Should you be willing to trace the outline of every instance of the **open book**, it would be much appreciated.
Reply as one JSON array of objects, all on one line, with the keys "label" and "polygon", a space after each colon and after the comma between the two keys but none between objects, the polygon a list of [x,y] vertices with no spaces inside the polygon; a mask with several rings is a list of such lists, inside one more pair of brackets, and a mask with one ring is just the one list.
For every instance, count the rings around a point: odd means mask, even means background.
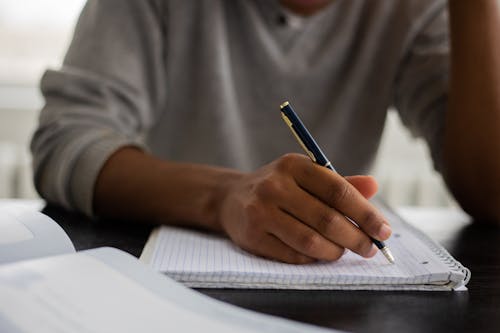
[{"label": "open book", "polygon": [[370,259],[365,259],[349,251],[337,262],[322,262],[305,265],[294,265],[277,262],[254,256],[238,248],[228,240],[216,235],[170,227],[161,227],[154,230],[141,256],[141,260],[147,263],[156,270],[164,273],[178,281],[192,287],[223,288],[321,289],[392,290],[463,290],[470,278],[470,271],[453,258],[447,251],[424,234],[406,222],[383,204],[376,203],[392,225],[393,235],[386,243],[390,248],[396,260],[395,264],[388,263],[381,253]]},{"label": "open book", "polygon": [[187,288],[163,275],[156,273],[129,254],[113,248],[103,248],[76,253],[68,237],[56,223],[46,216],[36,211],[0,209],[0,332],[80,332],[222,332],[325,332],[326,330],[241,309],[210,298]]}]

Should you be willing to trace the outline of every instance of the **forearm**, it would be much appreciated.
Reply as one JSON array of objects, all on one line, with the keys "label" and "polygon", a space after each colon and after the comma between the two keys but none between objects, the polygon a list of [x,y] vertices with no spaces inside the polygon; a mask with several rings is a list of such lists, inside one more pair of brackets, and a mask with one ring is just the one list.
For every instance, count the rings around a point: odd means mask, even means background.
[{"label": "forearm", "polygon": [[450,188],[464,208],[475,217],[500,220],[500,153],[500,41],[497,36],[500,31],[500,3],[495,0],[451,0],[449,4],[451,43],[451,72],[450,91],[444,142],[443,172]]},{"label": "forearm", "polygon": [[96,182],[94,197],[94,210],[98,216],[138,220],[152,223],[193,225],[214,230],[220,230],[220,225],[217,217],[218,205],[221,201],[226,185],[234,179],[240,177],[239,173],[233,170],[193,164],[175,163],[160,160],[135,148],[123,148],[111,156],[102,169]]}]

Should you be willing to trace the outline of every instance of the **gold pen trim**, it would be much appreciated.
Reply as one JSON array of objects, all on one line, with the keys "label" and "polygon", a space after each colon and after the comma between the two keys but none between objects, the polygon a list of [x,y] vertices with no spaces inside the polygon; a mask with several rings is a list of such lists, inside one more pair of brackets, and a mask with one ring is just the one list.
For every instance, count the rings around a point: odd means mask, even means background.
[{"label": "gold pen trim", "polygon": [[[316,162],[316,159],[313,153],[307,149],[307,148],[294,129],[292,123],[288,118],[282,111],[281,113],[281,117],[282,117],[284,121],[290,129],[293,134],[298,142],[305,152],[309,155],[310,159]],[[286,102],[282,105],[288,105],[288,102]]]},{"label": "gold pen trim", "polygon": [[290,102],[286,101],[280,105],[280,109],[282,109],[290,104],[288,103]]}]

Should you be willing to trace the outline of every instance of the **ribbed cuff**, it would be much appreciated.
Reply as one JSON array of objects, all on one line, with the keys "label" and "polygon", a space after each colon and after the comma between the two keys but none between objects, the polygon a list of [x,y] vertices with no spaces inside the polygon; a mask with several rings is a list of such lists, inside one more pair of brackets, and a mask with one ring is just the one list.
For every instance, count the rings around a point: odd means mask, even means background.
[{"label": "ribbed cuff", "polygon": [[110,131],[111,132],[105,132],[87,145],[75,162],[69,181],[69,194],[71,197],[71,204],[74,208],[90,217],[94,217],[93,203],[94,189],[97,178],[102,168],[111,155],[122,147],[131,146],[137,147],[143,150],[147,150],[141,142],[132,140],[126,137]]}]

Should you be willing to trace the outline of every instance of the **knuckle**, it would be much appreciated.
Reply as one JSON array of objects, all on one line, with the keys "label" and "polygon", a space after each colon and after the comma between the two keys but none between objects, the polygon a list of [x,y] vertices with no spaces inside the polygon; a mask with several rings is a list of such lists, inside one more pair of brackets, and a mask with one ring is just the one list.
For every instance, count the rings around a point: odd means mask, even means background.
[{"label": "knuckle", "polygon": [[294,153],[288,153],[286,154],[281,156],[276,162],[276,168],[279,172],[288,173],[289,173],[296,168],[299,163],[304,160],[304,156],[300,154]]},{"label": "knuckle", "polygon": [[312,178],[317,176],[317,171],[319,170],[315,169],[319,166],[314,163],[309,163],[310,161],[309,159],[308,163],[301,163],[297,168],[297,173],[301,175],[304,179]]},{"label": "knuckle", "polygon": [[355,252],[363,256],[367,254],[368,254],[371,249],[372,245],[371,241],[370,241],[366,238],[361,238],[356,241],[355,242],[352,249]]},{"label": "knuckle", "polygon": [[347,199],[351,192],[351,189],[349,185],[344,182],[336,182],[334,186],[331,186],[327,194],[327,201],[330,205],[335,206],[345,201],[346,197]]},{"label": "knuckle", "polygon": [[322,234],[329,235],[334,234],[336,229],[338,225],[341,221],[341,217],[333,212],[329,210],[325,210],[320,214],[319,221],[319,230]]},{"label": "knuckle", "polygon": [[368,233],[373,236],[378,234],[379,231],[383,224],[383,220],[379,215],[374,212],[369,212],[367,213],[366,213],[364,218],[362,222],[363,229]]},{"label": "knuckle", "polygon": [[331,261],[336,261],[340,259],[343,255],[345,253],[345,249],[340,247],[339,247],[332,251],[331,256]]},{"label": "knuckle", "polygon": [[278,159],[276,165],[277,170],[281,172],[288,172],[293,165],[296,164],[299,159],[300,154],[292,153],[288,153],[284,155],[283,155],[279,158]]},{"label": "knuckle", "polygon": [[263,178],[259,184],[257,185],[256,192],[259,197],[264,198],[268,198],[276,196],[280,191],[281,187],[278,181],[274,178],[270,176]]},{"label": "knuckle", "polygon": [[329,229],[332,224],[334,218],[330,212],[328,211],[324,211],[320,213],[319,220],[319,224],[320,230],[325,232]]},{"label": "knuckle", "polygon": [[319,235],[315,233],[307,233],[303,235],[302,235],[299,242],[299,245],[304,253],[314,253],[315,251],[319,246],[321,242],[321,239]]}]

